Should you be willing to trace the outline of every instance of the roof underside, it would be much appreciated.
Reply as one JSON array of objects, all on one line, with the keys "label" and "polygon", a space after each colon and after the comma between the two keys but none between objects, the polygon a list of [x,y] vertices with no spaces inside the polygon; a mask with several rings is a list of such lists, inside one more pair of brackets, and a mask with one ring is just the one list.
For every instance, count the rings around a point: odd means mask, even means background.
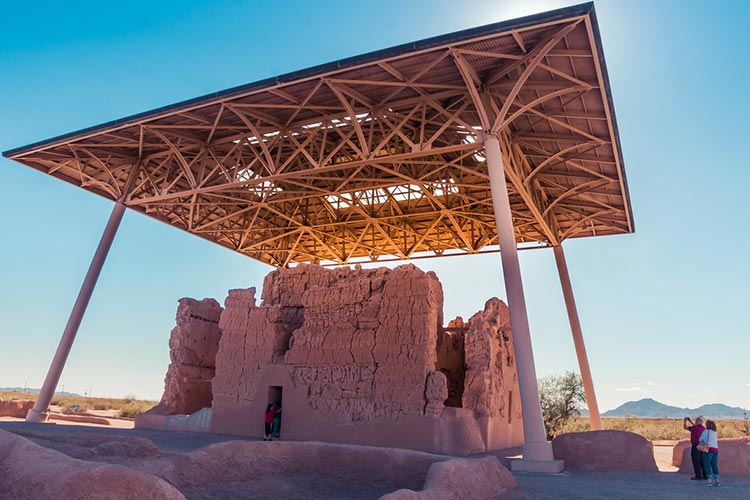
[{"label": "roof underside", "polygon": [[300,262],[343,263],[497,251],[498,243],[482,141],[484,131],[500,136],[518,244],[558,244],[567,238],[631,233],[633,225],[616,126],[593,6],[588,4],[488,26],[386,50],[222,92],[8,152],[6,156],[204,238],[268,264],[284,266]]}]

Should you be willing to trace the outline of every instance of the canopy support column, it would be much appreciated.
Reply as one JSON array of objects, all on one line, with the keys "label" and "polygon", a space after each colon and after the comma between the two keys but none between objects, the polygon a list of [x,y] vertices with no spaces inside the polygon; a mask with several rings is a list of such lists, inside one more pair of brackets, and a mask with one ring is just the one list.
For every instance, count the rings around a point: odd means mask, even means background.
[{"label": "canopy support column", "polygon": [[560,472],[563,467],[563,461],[554,459],[551,443],[547,440],[540,402],[526,307],[517,249],[503,163],[502,152],[498,138],[494,135],[488,133],[483,137],[496,223],[499,241],[504,279],[509,308],[521,400],[524,435],[523,460],[512,460],[512,470],[532,472]]},{"label": "canopy support column", "polygon": [[591,427],[592,430],[602,430],[602,423],[595,392],[578,314],[567,266],[562,246],[556,245],[553,249],[570,325],[583,384],[587,405],[589,410]]},{"label": "canopy support column", "polygon": [[124,203],[118,201],[115,204],[97,248],[74,305],[42,387],[34,406],[28,413],[26,417],[26,422],[44,422],[47,418],[47,411],[78,330],[110,248],[126,208]]}]

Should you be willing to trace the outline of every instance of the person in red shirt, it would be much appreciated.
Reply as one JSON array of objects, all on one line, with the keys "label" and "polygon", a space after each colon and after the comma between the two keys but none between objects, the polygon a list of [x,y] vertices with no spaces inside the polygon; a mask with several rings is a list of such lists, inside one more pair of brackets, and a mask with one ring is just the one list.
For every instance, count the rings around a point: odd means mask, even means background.
[{"label": "person in red shirt", "polygon": [[272,434],[273,420],[275,415],[275,411],[272,404],[268,404],[265,414],[264,423],[264,441],[272,441]]},{"label": "person in red shirt", "polygon": [[695,480],[707,480],[707,475],[704,466],[702,458],[703,453],[699,450],[697,448],[700,438],[705,429],[703,422],[703,418],[700,416],[695,419],[695,425],[688,416],[683,419],[683,429],[690,431],[691,451],[691,458],[694,469],[694,476],[690,479]]}]

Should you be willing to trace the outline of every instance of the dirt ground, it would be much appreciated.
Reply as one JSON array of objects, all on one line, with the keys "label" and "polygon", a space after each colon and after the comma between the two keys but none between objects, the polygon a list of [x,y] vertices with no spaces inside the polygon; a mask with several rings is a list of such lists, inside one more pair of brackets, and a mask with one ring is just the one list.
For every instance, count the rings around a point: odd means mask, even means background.
[{"label": "dirt ground", "polygon": [[[513,473],[519,486],[502,498],[510,500],[602,500],[624,500],[649,499],[679,500],[704,499],[707,495],[718,496],[727,500],[747,500],[750,496],[750,477],[727,476],[723,478],[721,488],[707,488],[703,482],[689,480],[688,475],[678,473],[671,463],[672,442],[658,442],[653,449],[660,472],[644,473],[613,471],[568,471],[554,475]],[[181,489],[189,500],[247,499],[260,498],[359,500],[375,499],[387,492],[378,487],[377,482],[354,482],[331,471],[330,475],[310,474],[280,475],[249,478],[245,481],[216,483]],[[108,426],[82,426],[67,422],[52,424],[27,424],[18,419],[10,420],[0,418],[0,428],[24,436],[41,445],[65,453],[77,448],[123,437],[138,437],[149,439],[165,453],[182,453],[192,451],[213,443],[247,438],[203,433],[171,432],[137,429],[125,429]],[[510,449],[500,460],[506,463],[513,453]]]}]

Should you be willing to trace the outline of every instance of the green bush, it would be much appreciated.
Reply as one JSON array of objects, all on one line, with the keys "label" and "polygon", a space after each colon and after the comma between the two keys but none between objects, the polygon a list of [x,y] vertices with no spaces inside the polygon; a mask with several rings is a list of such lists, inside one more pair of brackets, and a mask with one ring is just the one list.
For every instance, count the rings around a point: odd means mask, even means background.
[{"label": "green bush", "polygon": [[568,372],[563,375],[554,375],[543,378],[538,381],[539,395],[547,435],[550,439],[563,432],[571,418],[580,416],[585,401],[585,397],[581,377],[573,372]]}]

